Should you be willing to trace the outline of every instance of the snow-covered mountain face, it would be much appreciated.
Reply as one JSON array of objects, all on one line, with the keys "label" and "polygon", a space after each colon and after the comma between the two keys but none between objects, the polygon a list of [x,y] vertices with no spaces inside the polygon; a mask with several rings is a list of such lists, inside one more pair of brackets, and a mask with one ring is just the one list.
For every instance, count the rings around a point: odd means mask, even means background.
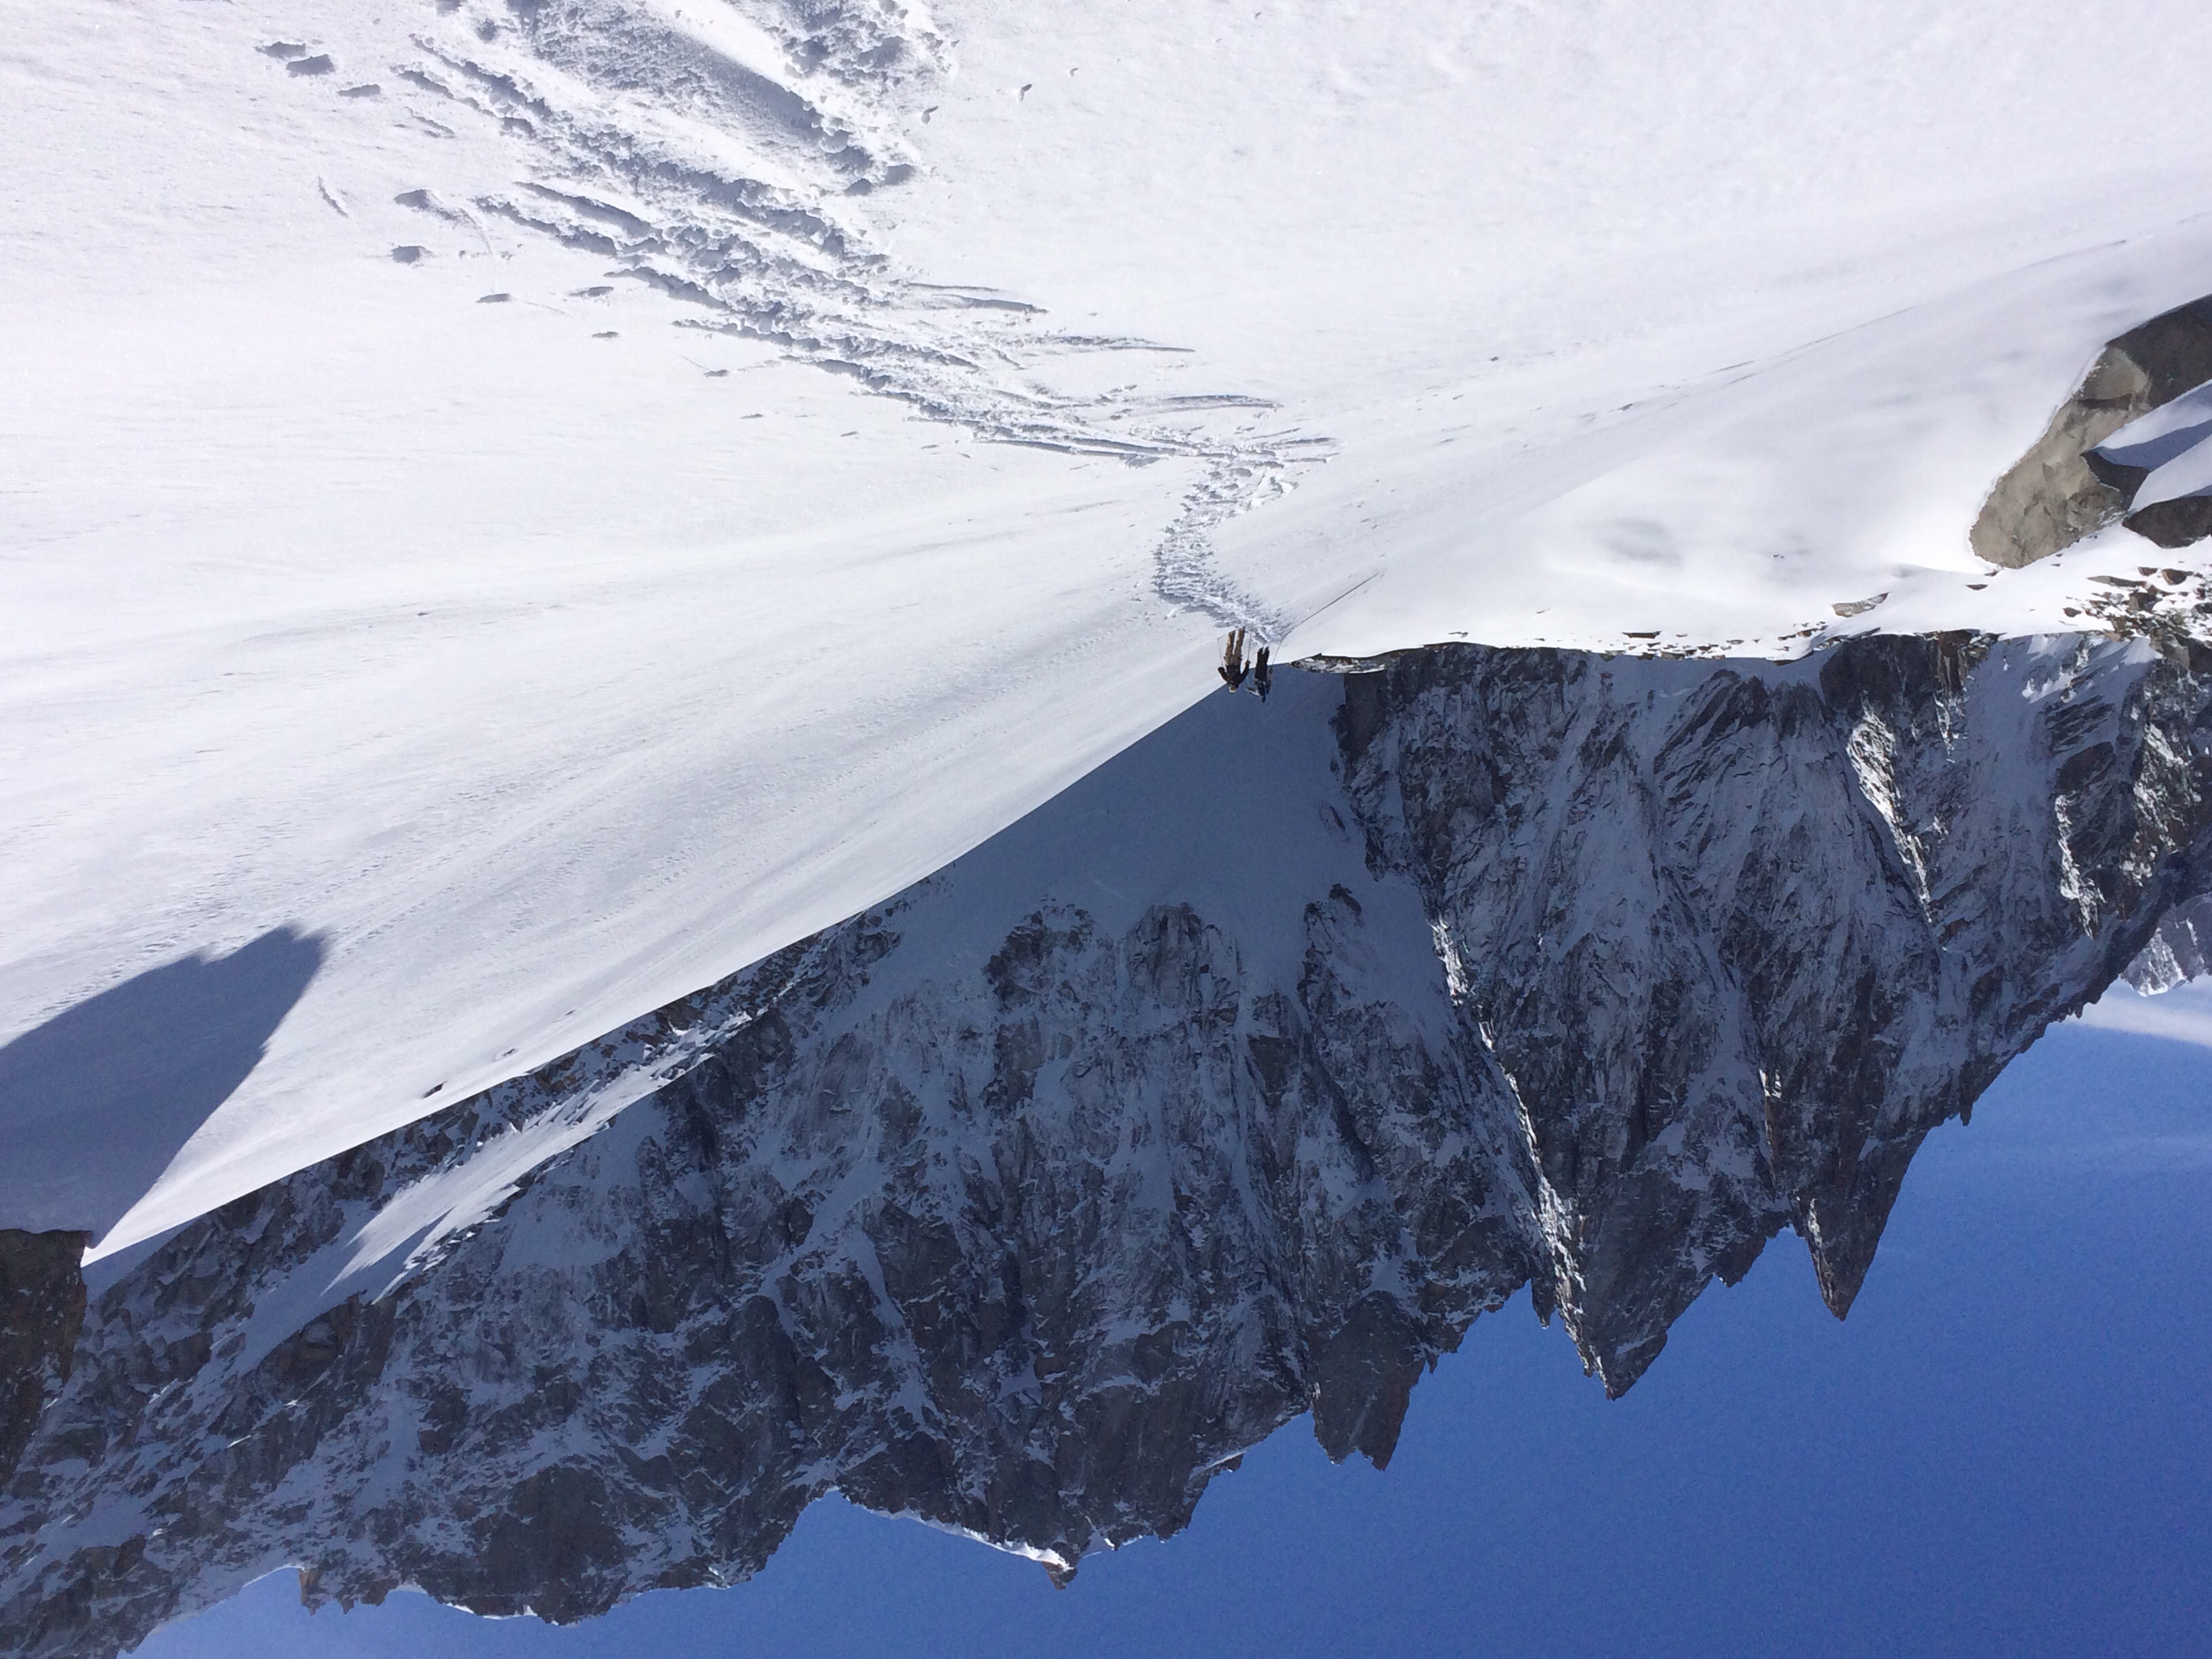
[{"label": "snow-covered mountain face", "polygon": [[[882,0],[22,1],[0,33],[11,233],[0,250],[0,1083],[24,1078],[19,1042],[87,1008],[249,988],[252,1010],[179,1080],[159,1040],[39,1060],[35,1086],[0,1088],[0,1225],[90,1231],[105,1255],[543,1063],[921,880],[1202,697],[1219,622],[1242,620],[1297,652],[1360,655],[1436,641],[1783,658],[1853,632],[2060,631],[2148,556],[2201,575],[2203,549],[2156,555],[2118,527],[2023,568],[1991,570],[1969,539],[1990,485],[2029,450],[2106,343],[2212,288],[2212,107],[2199,94],[2212,15],[2188,0],[2107,0],[2094,25],[2049,0],[1844,0],[1820,9],[1594,0],[1572,10],[1456,0],[1288,0],[1251,8]],[[132,1146],[112,1168],[71,1156],[88,1137]]]},{"label": "snow-covered mountain face", "polygon": [[2203,891],[2212,848],[2212,659],[2169,629],[2134,638],[1859,640],[1801,664],[1662,662],[1459,646],[1407,653],[1346,675],[1284,672],[1271,702],[1217,695],[935,877],[553,1065],[270,1185],[95,1271],[81,1335],[69,1340],[71,1279],[20,1236],[27,1360],[43,1403],[0,1510],[0,1626],[25,1654],[106,1654],[287,1563],[310,1598],[374,1599],[403,1583],[483,1611],[577,1619],[645,1589],[744,1578],[823,1492],[975,1534],[1068,1573],[1088,1551],[1183,1525],[1212,1477],[1302,1412],[1332,1455],[1387,1459],[1421,1370],[1524,1285],[1614,1394],[1657,1358],[1669,1324],[1715,1277],[1733,1282],[1783,1229],[1802,1234],[1839,1316],[1860,1287],[1914,1150],[2029,1043],[2128,969],[2172,965],[2160,921]]}]

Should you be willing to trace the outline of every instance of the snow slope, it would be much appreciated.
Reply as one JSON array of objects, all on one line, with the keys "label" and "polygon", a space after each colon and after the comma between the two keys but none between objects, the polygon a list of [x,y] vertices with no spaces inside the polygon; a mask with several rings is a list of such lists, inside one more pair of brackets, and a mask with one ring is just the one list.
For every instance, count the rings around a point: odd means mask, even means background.
[{"label": "snow slope", "polygon": [[[9,174],[29,185],[7,283],[6,573],[0,865],[7,869],[3,1036],[189,951],[223,955],[287,925],[325,941],[325,960],[259,1064],[118,1243],[415,1114],[546,1059],[933,868],[1170,714],[1200,683],[1212,627],[1149,599],[1151,547],[1176,513],[1191,471],[975,443],[761,345],[670,325],[697,312],[632,280],[599,296],[611,264],[469,205],[533,165],[520,138],[415,114],[445,104],[323,29],[368,20],[167,4],[18,14],[8,30]],[[138,1070],[18,1092],[8,1115],[125,1131],[168,1074],[158,1046]],[[141,1193],[63,1194],[33,1162],[3,1177],[10,1222],[107,1228]],[[340,64],[331,76],[296,76],[255,47],[307,35]],[[423,189],[452,218],[393,200]]]},{"label": "snow slope", "polygon": [[2201,184],[2212,118],[2187,90],[2212,52],[2212,25],[2195,9],[2155,3],[2100,8],[2092,28],[2070,9],[1875,0],[1819,9],[1612,2],[1576,7],[1223,3],[1097,11],[956,4],[939,15],[959,44],[964,98],[936,114],[927,143],[942,165],[910,191],[877,198],[909,257],[969,269],[1191,345],[1333,447],[1287,501],[1219,531],[1218,580],[1286,624],[1373,578],[1290,639],[1291,649],[1350,657],[1461,635],[1493,642],[1632,647],[1635,634],[1791,653],[1842,604],[1890,596],[1852,629],[2063,626],[2065,595],[2046,570],[1997,578],[1967,553],[1964,526],[2112,333],[2212,289],[2212,234]]},{"label": "snow slope", "polygon": [[0,291],[0,1042],[197,955],[210,973],[271,936],[314,940],[318,962],[289,1010],[228,1035],[247,1074],[221,1105],[105,1182],[55,1166],[87,1137],[134,1133],[169,1064],[158,1040],[96,1066],[56,1042],[0,1056],[0,1123],[53,1151],[0,1174],[0,1224],[90,1226],[112,1249],[604,1032],[936,868],[1203,694],[1215,626],[1247,619],[1297,650],[1355,654],[1437,638],[1795,653],[1845,628],[2047,628],[2149,550],[2119,533],[1996,578],[1965,551],[1974,509],[2111,333],[2212,287],[2212,225],[2198,218],[2212,113],[2197,95],[2212,23],[2172,0],[2074,9],[1850,1],[1814,16],[1746,5],[1171,4],[902,7],[893,0],[386,0],[367,6],[9,3],[0,65],[14,213]]}]

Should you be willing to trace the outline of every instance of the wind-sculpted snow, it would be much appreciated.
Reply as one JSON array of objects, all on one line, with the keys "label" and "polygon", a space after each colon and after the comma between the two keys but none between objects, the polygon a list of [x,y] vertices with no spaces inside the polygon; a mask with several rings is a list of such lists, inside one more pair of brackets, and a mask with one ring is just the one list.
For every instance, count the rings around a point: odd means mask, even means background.
[{"label": "wind-sculpted snow", "polygon": [[[698,307],[694,326],[756,338],[983,438],[1129,461],[1198,460],[1205,471],[1157,550],[1157,587],[1170,602],[1279,633],[1290,620],[1231,590],[1207,568],[1207,531],[1289,486],[1297,464],[1326,453],[1324,440],[1276,430],[1268,400],[1237,392],[1163,390],[1146,367],[1181,352],[1175,345],[1054,327],[1037,306],[991,289],[928,283],[886,259],[841,199],[905,183],[926,161],[900,131],[951,70],[951,50],[921,6],[853,0],[740,0],[685,8],[655,0],[532,0],[496,11],[456,3],[350,21],[344,71],[434,125],[501,133],[521,161],[510,180],[484,179],[465,204],[410,192],[422,212],[465,226],[477,213],[526,228],[609,261],[609,277],[646,283]],[[323,42],[303,18],[302,42]]]},{"label": "wind-sculpted snow", "polygon": [[309,1599],[375,1600],[403,1583],[480,1611],[577,1620],[647,1589],[744,1579],[823,1492],[974,1534],[1068,1574],[1088,1552],[1182,1527],[1212,1476],[1301,1413],[1332,1455],[1388,1459],[1419,1376],[1524,1285],[1616,1395],[1656,1358],[1670,1323],[1716,1276],[1733,1283],[1784,1227],[1805,1237],[1832,1309],[1850,1306],[1915,1149],[2053,1021],[2098,995],[2190,898],[2212,845],[2208,662],[2185,642],[1864,639],[1788,667],[1443,647],[1335,674],[1283,672],[1272,702],[1217,696],[932,879],[556,1064],[265,1188],[101,1270],[82,1330],[0,1506],[0,1626],[23,1654],[107,1654],[286,1564]]}]

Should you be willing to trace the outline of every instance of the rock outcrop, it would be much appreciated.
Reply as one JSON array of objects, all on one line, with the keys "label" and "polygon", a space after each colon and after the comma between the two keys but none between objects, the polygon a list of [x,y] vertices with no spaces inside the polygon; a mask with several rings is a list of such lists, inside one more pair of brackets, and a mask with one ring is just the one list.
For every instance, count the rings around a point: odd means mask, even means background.
[{"label": "rock outcrop", "polygon": [[0,1625],[12,1652],[106,1655],[288,1563],[308,1599],[376,1600],[403,1583],[478,1611],[579,1620],[649,1589],[743,1580],[824,1492],[986,1537],[1066,1576],[1087,1552],[1183,1526],[1212,1477],[1301,1413],[1332,1455],[1388,1460],[1419,1375],[1523,1285],[1616,1395],[1654,1361],[1671,1322],[1715,1277],[1734,1282],[1784,1228],[1802,1235],[1839,1316],[1859,1291],[1914,1149],[2043,1031],[2127,969],[2171,911],[2212,885],[2212,666],[2185,647],[2081,637],[1998,644],[1967,636],[1859,640],[1787,668],[1442,647],[1337,675],[1281,672],[1272,702],[1218,695],[949,869],[882,905],[546,1068],[240,1200],[101,1275],[70,1369],[0,1500]]},{"label": "rock outcrop", "polygon": [[2202,896],[2173,908],[2162,921],[2153,939],[2126,970],[2125,978],[2137,992],[2156,995],[2212,970],[2212,896]]},{"label": "rock outcrop", "polygon": [[2128,513],[2124,521],[2127,527],[2163,548],[2179,550],[2212,536],[2212,495],[2195,495],[2154,502]]},{"label": "rock outcrop", "polygon": [[2124,518],[2130,526],[2162,547],[2186,546],[2212,531],[2212,503],[2196,497],[2154,505],[2132,516],[2129,508],[2145,474],[2096,456],[2094,447],[2133,421],[2212,379],[2212,295],[2160,315],[2118,337],[2105,348],[2076,392],[2057,410],[2043,435],[1995,485],[1970,533],[1975,554],[2001,567],[2018,568],[2050,556]]}]

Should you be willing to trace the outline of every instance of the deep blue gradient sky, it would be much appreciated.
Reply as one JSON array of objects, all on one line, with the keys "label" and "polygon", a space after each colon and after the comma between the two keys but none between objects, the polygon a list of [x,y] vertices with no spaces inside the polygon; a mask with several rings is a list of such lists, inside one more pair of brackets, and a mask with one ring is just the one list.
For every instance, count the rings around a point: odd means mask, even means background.
[{"label": "deep blue gradient sky", "polygon": [[1056,1593],[1036,1565],[833,1501],[817,1505],[759,1580],[731,1591],[659,1594],[576,1629],[477,1620],[404,1594],[380,1608],[304,1614],[289,1571],[148,1643],[147,1659],[246,1659],[301,1654],[546,1659],[764,1656],[1293,1655],[1980,1655],[2199,1654],[2212,1650],[2212,1049],[2071,1025],[2051,1035],[1990,1091],[1970,1127],[1947,1127],[1922,1151],[1849,1323],[1822,1310],[1802,1244],[1784,1235],[1738,1289],[1711,1289],[1677,1326],[1666,1353],[1624,1401],[1607,1403],[1560,1331],[1539,1328],[1524,1298],[1487,1321],[1419,1388],[1392,1467],[1329,1466],[1301,1421],[1213,1486],[1185,1535],[1087,1561],[1073,1589]]}]

